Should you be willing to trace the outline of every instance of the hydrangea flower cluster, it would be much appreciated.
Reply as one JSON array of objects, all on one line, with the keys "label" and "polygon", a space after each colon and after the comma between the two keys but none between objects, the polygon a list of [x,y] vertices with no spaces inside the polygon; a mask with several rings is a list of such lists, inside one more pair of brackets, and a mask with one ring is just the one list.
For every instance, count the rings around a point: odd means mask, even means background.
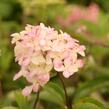
[{"label": "hydrangea flower cluster", "polygon": [[83,66],[83,61],[77,57],[79,53],[81,56],[85,56],[84,49],[85,51],[85,46],[81,45],[78,44],[78,40],[74,39],[69,35],[68,34],[61,31],[58,33],[54,28],[48,27],[46,27],[42,22],[40,25],[36,26],[28,25],[26,26],[24,31],[22,31],[19,33],[15,33],[10,36],[14,37],[12,39],[12,43],[16,45],[15,46],[14,50],[16,59],[15,59],[21,67],[21,70],[14,76],[14,80],[15,80],[22,76],[26,78],[27,81],[31,84],[30,86],[26,86],[22,91],[25,96],[29,95],[32,91],[35,92],[36,92],[40,89],[39,88],[44,86],[50,79],[51,70],[53,69],[59,73],[62,72],[64,77],[68,78],[76,72]]},{"label": "hydrangea flower cluster", "polygon": [[99,16],[100,12],[100,10],[98,6],[99,5],[97,5],[93,3],[91,4],[86,8],[83,8],[77,5],[78,6],[73,6],[70,11],[68,17],[65,18],[67,19],[60,17],[62,16],[58,16],[57,19],[58,23],[64,27],[67,27],[74,23],[79,21],[80,20],[85,20],[89,21],[93,23],[98,23]]}]

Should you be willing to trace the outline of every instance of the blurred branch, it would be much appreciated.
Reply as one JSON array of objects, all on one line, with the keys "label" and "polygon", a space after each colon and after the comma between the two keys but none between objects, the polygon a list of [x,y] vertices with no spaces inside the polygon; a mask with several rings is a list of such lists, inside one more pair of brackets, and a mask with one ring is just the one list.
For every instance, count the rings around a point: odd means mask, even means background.
[{"label": "blurred branch", "polygon": [[90,38],[84,35],[83,37],[84,37],[87,42],[94,46],[101,46],[102,47],[109,48],[109,45],[105,44],[102,40],[94,39],[95,38]]},{"label": "blurred branch", "polygon": [[73,36],[77,38],[79,37],[79,38],[92,45],[93,46],[99,46],[107,48],[109,48],[109,45],[104,43],[107,43],[105,42],[104,41],[108,40],[106,39],[101,40],[103,39],[100,40],[96,39],[95,38],[91,36],[92,37],[88,37],[88,36],[75,33],[73,33]]}]

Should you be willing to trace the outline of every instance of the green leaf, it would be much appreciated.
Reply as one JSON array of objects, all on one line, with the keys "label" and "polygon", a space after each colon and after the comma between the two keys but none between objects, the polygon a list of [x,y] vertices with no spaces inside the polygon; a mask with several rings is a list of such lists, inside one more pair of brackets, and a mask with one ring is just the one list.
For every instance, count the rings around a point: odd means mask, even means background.
[{"label": "green leaf", "polygon": [[1,109],[19,109],[17,108],[12,106],[8,106],[3,108]]},{"label": "green leaf", "polygon": [[[12,10],[12,8],[10,4],[9,3],[1,2],[0,0],[0,18],[4,18],[5,16],[5,18],[9,16],[11,14]],[[5,10],[5,11],[4,12],[4,10]]]},{"label": "green leaf", "polygon": [[109,75],[104,75],[104,76],[96,78],[96,79],[88,81],[82,84],[77,90],[75,94],[74,99],[75,101],[88,95],[92,92],[96,90],[104,87],[109,86]]},{"label": "green leaf", "polygon": [[56,84],[51,82],[47,84],[44,88],[44,89],[40,94],[40,99],[50,102],[54,103],[62,107],[64,107],[64,103],[65,101],[63,89],[62,90],[61,86],[58,85],[60,84]]},{"label": "green leaf", "polygon": [[82,99],[76,102],[76,104],[74,104],[74,109],[106,109],[106,108],[103,104],[96,100],[92,98],[85,98],[83,99]]},{"label": "green leaf", "polygon": [[19,107],[19,109],[29,109],[29,104],[27,98],[28,97],[23,96],[21,92],[17,91],[16,93],[15,91],[15,95],[16,101]]},{"label": "green leaf", "polygon": [[8,40],[6,40],[2,39],[0,42],[0,48],[1,52],[0,59],[0,68],[2,72],[6,72],[10,66],[10,64],[12,60],[13,56],[12,58],[13,55],[11,51],[10,52],[9,44]]}]

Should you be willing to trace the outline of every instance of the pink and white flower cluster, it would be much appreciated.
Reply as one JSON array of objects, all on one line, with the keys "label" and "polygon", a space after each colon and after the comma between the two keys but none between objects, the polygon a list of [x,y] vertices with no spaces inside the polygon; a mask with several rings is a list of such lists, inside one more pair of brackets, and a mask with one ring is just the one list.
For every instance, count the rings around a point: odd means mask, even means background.
[{"label": "pink and white flower cluster", "polygon": [[78,44],[78,40],[74,39],[69,35],[67,33],[63,33],[61,30],[59,34],[54,28],[43,26],[45,25],[41,23],[40,25],[36,26],[28,25],[26,26],[24,31],[22,31],[19,33],[15,33],[11,35],[13,37],[12,40],[13,45],[15,42],[15,46],[14,50],[16,59],[15,59],[21,67],[21,70],[14,76],[14,80],[15,80],[22,76],[26,78],[27,81],[31,84],[30,86],[26,86],[23,90],[23,94],[26,96],[30,94],[33,90],[33,92],[37,92],[39,89],[39,88],[44,86],[50,79],[51,70],[53,69],[59,73],[62,72],[64,77],[68,78],[76,72],[83,66],[83,62],[82,60],[78,58],[78,54],[82,56],[85,56],[84,49],[85,51],[85,46],[81,45]]},{"label": "pink and white flower cluster", "polygon": [[75,23],[76,22],[81,21],[79,20],[84,20],[89,21],[93,23],[98,23],[99,18],[100,10],[98,6],[99,5],[97,5],[93,3],[91,4],[86,8],[81,7],[77,5],[78,6],[72,6],[71,11],[70,9],[69,15],[65,18],[60,17],[62,16],[58,16],[57,19],[58,23],[64,27],[66,27],[70,26],[70,25]]}]

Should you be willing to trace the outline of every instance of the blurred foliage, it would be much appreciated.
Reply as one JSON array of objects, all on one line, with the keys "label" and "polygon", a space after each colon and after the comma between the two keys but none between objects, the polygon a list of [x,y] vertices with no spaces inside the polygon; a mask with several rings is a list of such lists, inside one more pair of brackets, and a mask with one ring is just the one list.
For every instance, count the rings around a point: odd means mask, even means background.
[{"label": "blurred foliage", "polygon": [[[56,84],[51,82],[47,84],[44,88],[44,89],[40,94],[40,99],[43,100],[54,103],[60,106],[60,108],[65,108],[63,107],[65,102],[64,93],[62,87],[61,88],[59,84]],[[52,95],[52,99],[51,97]],[[57,101],[57,99],[58,99],[58,100]]]},{"label": "blurred foliage", "polygon": [[[15,73],[19,71],[19,66],[14,62],[13,45],[11,45],[11,40],[10,33],[17,32],[23,28],[27,24],[31,24],[36,25],[43,21],[47,25],[54,27],[58,30],[62,29],[64,31],[68,32],[72,36],[80,40],[80,42],[86,45],[87,50],[86,51],[85,65],[83,69],[72,77],[68,79],[63,78],[65,83],[67,87],[67,91],[71,102],[74,109],[109,109],[109,49],[108,51],[109,45],[109,0],[43,0],[0,0],[0,109],[32,109],[35,98],[35,94],[28,97],[24,97],[21,93],[21,91],[13,91],[20,88],[22,88],[26,85],[25,80],[18,80],[17,82],[13,82],[12,78]],[[38,109],[65,109],[65,98],[63,88],[59,81],[54,75],[53,80],[44,87],[40,94],[40,99],[38,104],[40,108]],[[66,27],[62,25],[58,22],[58,17],[61,16],[66,23],[67,18],[71,13],[72,8],[76,5],[82,7],[86,9],[92,3],[96,3],[99,7],[99,17],[97,23],[82,19],[76,22],[70,24]],[[90,12],[89,15],[90,17]]]},{"label": "blurred foliage", "polygon": [[76,103],[74,107],[76,109],[106,109],[106,107],[98,101],[94,99],[90,98],[85,98],[81,100]]}]

